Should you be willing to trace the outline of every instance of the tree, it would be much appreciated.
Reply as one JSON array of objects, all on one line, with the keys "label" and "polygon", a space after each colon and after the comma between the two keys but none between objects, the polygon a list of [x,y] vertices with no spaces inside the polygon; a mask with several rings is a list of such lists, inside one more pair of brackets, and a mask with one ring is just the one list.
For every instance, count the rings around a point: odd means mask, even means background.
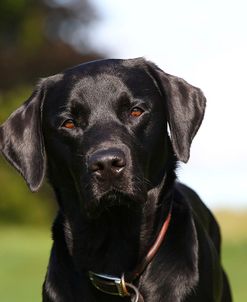
[{"label": "tree", "polygon": [[[98,18],[87,0],[0,0],[0,124],[6,119],[8,115],[27,99],[31,92],[31,86],[40,77],[44,77],[58,72],[72,65],[99,58],[101,56],[90,48],[87,37],[87,33],[91,23]],[[0,157],[0,223],[47,223],[47,219],[51,219],[55,203],[51,202],[52,194],[46,185],[37,195],[29,192],[23,180],[14,169],[10,166]]]},{"label": "tree", "polygon": [[77,64],[82,62],[99,58],[101,56],[90,48],[88,42],[87,33],[91,23],[97,19],[96,13],[86,0],[0,0],[0,89],[5,90],[13,89],[14,86],[28,83],[32,83],[39,77],[43,77],[60,71],[69,66]]}]

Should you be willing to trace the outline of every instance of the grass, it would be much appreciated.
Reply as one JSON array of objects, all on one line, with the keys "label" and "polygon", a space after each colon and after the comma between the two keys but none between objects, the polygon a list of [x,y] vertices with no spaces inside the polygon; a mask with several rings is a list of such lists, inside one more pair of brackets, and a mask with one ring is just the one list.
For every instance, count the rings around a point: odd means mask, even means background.
[{"label": "grass", "polygon": [[234,302],[243,302],[247,301],[247,235],[247,212],[228,212],[222,211],[215,214],[221,227],[223,238],[222,255],[222,259],[224,267],[229,277],[233,293]]},{"label": "grass", "polygon": [[246,288],[247,282],[247,240],[238,242],[231,243],[227,242],[223,244],[223,264],[226,271],[230,280],[231,287],[233,292],[234,302],[243,302],[247,301],[247,286]]},{"label": "grass", "polygon": [[1,243],[0,254],[0,301],[5,302],[32,302],[41,301],[41,286],[45,275],[47,263],[48,263],[49,251],[51,244],[50,236],[48,230],[22,227],[3,227],[0,232]]},{"label": "grass", "polygon": [[[0,302],[36,302],[41,301],[41,287],[45,274],[48,261],[51,243],[50,236],[50,230],[44,228],[8,226],[1,226],[0,231],[1,244],[0,251]],[[216,215],[221,225],[223,236],[223,263],[231,282],[235,302],[243,302],[247,301],[247,288],[246,284],[247,276],[247,213],[237,213],[219,212]]]}]

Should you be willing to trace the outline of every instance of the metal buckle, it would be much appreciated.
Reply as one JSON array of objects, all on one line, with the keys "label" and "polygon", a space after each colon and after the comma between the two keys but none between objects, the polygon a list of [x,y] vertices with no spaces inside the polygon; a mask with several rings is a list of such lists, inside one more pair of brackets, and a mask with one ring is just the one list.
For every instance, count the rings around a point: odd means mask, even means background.
[{"label": "metal buckle", "polygon": [[114,276],[102,274],[98,274],[91,271],[89,271],[89,277],[94,287],[103,292],[108,294],[122,296],[120,297],[129,296],[129,294],[127,290],[123,274],[121,278],[119,278]]}]

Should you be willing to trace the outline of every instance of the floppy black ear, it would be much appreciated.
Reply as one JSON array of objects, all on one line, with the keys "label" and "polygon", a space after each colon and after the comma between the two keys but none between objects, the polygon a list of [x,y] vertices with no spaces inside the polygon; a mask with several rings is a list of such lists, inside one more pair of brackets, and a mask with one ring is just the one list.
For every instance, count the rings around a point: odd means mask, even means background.
[{"label": "floppy black ear", "polygon": [[44,95],[40,84],[39,86],[25,103],[9,116],[5,123],[0,126],[0,150],[6,158],[22,175],[26,181],[31,191],[35,191],[38,190],[42,183],[44,177],[46,164],[45,161],[45,154],[43,138],[41,127],[41,111]]},{"label": "floppy black ear", "polygon": [[206,103],[206,99],[200,89],[189,84],[182,79],[168,74],[163,71],[154,64],[148,61],[149,71],[154,78],[162,94],[166,100],[168,122],[170,129],[173,148],[179,160],[186,162],[188,161],[190,154],[190,148],[192,141],[198,130],[203,119]]}]

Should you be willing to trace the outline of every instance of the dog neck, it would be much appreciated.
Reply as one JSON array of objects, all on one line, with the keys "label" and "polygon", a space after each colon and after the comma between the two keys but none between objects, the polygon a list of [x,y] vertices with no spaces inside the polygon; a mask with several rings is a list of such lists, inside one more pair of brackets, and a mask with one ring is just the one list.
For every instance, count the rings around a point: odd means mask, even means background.
[{"label": "dog neck", "polygon": [[[145,206],[141,205],[132,209],[125,205],[113,207],[103,213],[96,219],[89,219],[83,215],[82,211],[72,211],[69,213],[60,209],[57,221],[54,225],[54,240],[56,240],[56,236],[57,229],[62,229],[64,241],[67,247],[68,253],[78,271],[83,272],[92,271],[115,275],[120,275],[124,272],[132,271],[135,266],[144,258],[154,242],[169,211],[172,202],[173,182],[170,178],[165,178],[166,185],[164,182],[149,192]],[[80,202],[77,197],[66,191],[60,192],[61,188],[57,193],[59,205],[64,204],[69,200],[71,210],[71,204],[75,204],[78,210]],[[63,201],[59,198],[63,195]],[[158,198],[159,204],[155,203]],[[55,226],[60,225],[60,227]]]},{"label": "dog neck", "polygon": [[89,277],[91,281],[95,288],[102,292],[106,293],[110,295],[117,295],[122,297],[129,296],[136,301],[144,302],[143,297],[137,287],[133,284],[142,274],[148,265],[153,259],[159,250],[160,247],[164,240],[170,223],[171,217],[172,208],[170,208],[169,212],[156,239],[154,243],[146,255],[142,260],[142,261],[138,263],[135,269],[130,272],[123,272],[120,279],[119,276],[110,276],[105,274],[101,274],[89,271]]}]

